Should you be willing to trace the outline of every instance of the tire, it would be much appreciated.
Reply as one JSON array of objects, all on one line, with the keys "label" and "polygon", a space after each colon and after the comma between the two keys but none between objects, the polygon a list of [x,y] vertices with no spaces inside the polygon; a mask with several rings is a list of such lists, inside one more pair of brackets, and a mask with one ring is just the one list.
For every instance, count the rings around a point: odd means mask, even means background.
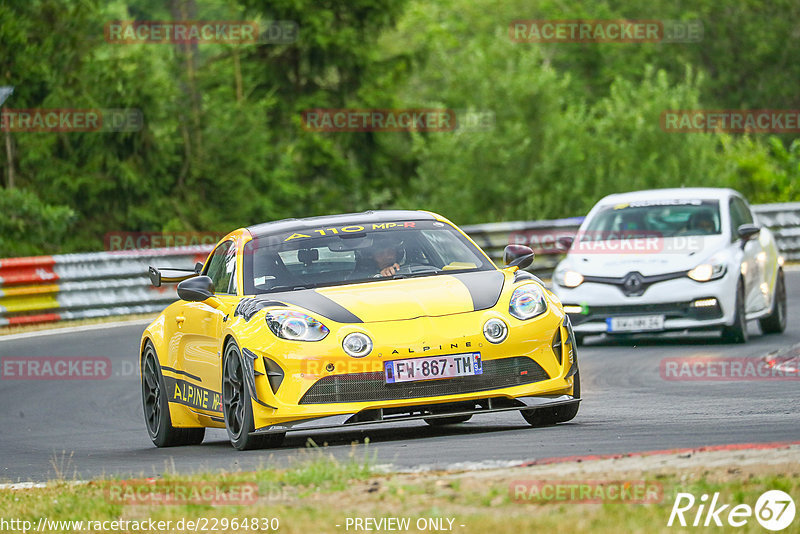
[{"label": "tire", "polygon": [[232,445],[238,450],[248,450],[279,446],[283,441],[285,433],[251,435],[254,430],[253,408],[247,382],[244,378],[244,370],[239,349],[235,342],[231,342],[226,347],[223,362],[222,387],[222,401],[225,424],[228,435]]},{"label": "tire", "polygon": [[732,325],[723,327],[722,332],[722,339],[724,343],[734,343],[739,344],[746,343],[749,337],[747,329],[747,324],[745,312],[745,296],[743,283],[740,278],[737,288],[734,319]]},{"label": "tire", "polygon": [[469,421],[472,417],[471,413],[470,415],[456,416],[451,417],[431,418],[425,418],[424,420],[428,425],[436,427],[458,424],[463,423]]},{"label": "tire", "polygon": [[584,334],[575,333],[573,332],[574,339],[577,346],[583,346],[585,343],[585,339],[586,335]]},{"label": "tire", "polygon": [[766,317],[759,320],[759,322],[762,332],[766,334],[775,333],[781,333],[785,331],[787,320],[787,301],[784,275],[781,268],[778,274],[771,313]]},{"label": "tire", "polygon": [[[570,421],[578,414],[580,404],[574,404],[534,410],[525,410],[521,411],[523,418],[533,427],[538,427],[549,426]],[[580,398],[580,373],[578,370],[574,377],[573,397]]]},{"label": "tire", "polygon": [[169,405],[162,373],[158,358],[152,344],[148,341],[145,346],[142,362],[142,396],[145,424],[151,439],[157,447],[167,447],[199,444],[204,440],[205,428],[177,428],[172,425],[169,410]]}]

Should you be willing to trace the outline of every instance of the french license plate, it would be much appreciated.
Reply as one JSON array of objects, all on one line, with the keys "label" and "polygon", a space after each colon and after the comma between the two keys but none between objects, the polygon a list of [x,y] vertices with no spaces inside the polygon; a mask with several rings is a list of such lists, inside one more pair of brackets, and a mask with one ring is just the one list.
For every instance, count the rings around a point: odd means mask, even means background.
[{"label": "french license plate", "polygon": [[656,331],[664,329],[664,323],[665,319],[664,315],[650,315],[646,316],[613,317],[606,319],[607,327],[607,332],[623,332],[646,331]]},{"label": "french license plate", "polygon": [[385,361],[385,383],[391,383],[437,379],[464,376],[482,375],[482,364],[480,352],[449,355],[424,357],[389,361]]}]

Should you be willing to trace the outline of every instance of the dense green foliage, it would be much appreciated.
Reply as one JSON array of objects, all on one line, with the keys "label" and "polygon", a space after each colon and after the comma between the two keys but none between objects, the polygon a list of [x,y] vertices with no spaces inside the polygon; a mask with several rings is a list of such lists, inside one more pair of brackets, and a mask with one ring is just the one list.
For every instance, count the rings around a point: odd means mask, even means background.
[{"label": "dense green foliage", "polygon": [[[17,87],[6,108],[139,108],[145,117],[142,131],[69,133],[0,132],[0,256],[101,249],[106,231],[226,231],[236,227],[279,218],[392,207],[431,209],[462,223],[579,216],[606,193],[650,187],[704,185],[736,187],[755,202],[796,200],[800,183],[800,144],[788,136],[664,133],[658,120],[663,109],[800,108],[800,56],[795,29],[800,10],[798,2],[638,1],[561,1],[417,0],[275,0],[6,0],[0,6],[0,84]],[[514,19],[573,19],[577,18],[702,20],[704,39],[699,43],[607,44],[578,43],[538,44],[511,42],[507,26]],[[291,44],[228,45],[113,44],[105,40],[102,27],[111,20],[293,20],[300,26],[299,39]],[[302,128],[301,113],[310,108],[394,108],[438,107],[495,114],[494,128],[443,132],[317,133]],[[9,164],[15,179],[9,185]]]}]

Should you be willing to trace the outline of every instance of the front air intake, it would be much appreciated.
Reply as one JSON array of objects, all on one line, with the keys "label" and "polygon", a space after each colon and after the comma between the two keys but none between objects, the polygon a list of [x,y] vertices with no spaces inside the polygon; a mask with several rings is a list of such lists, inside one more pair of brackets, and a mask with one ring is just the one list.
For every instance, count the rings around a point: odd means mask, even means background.
[{"label": "front air intake", "polygon": [[300,404],[383,401],[449,395],[491,390],[543,381],[551,378],[538,363],[529,357],[512,357],[493,360],[484,360],[483,365],[483,374],[479,375],[424,381],[393,383],[387,384],[383,372],[353,373],[326,376],[314,383],[300,400]]}]

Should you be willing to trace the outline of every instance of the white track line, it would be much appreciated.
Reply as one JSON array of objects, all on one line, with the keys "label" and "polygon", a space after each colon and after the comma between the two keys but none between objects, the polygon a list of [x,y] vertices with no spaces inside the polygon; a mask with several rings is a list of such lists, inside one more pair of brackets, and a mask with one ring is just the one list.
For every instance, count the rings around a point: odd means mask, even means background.
[{"label": "white track line", "polygon": [[59,328],[14,334],[0,335],[0,342],[7,340],[13,340],[30,338],[34,337],[73,333],[78,332],[97,330],[108,328],[114,328],[122,326],[130,326],[138,324],[145,325],[149,324],[154,320],[155,316],[151,319],[138,319],[126,321],[121,321],[93,324]]}]

